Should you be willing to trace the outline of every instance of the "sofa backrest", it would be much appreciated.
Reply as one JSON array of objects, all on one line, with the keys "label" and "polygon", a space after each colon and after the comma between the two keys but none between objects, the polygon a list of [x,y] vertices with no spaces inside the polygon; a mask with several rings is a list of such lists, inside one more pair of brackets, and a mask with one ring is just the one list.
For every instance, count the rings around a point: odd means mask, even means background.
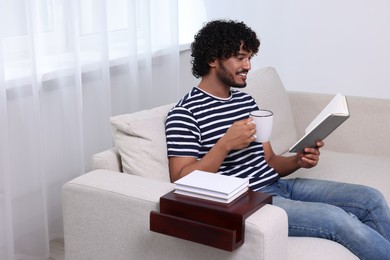
[{"label": "sofa backrest", "polygon": [[[123,172],[170,182],[169,175],[167,153],[165,134],[165,120],[167,114],[174,104],[169,104],[148,110],[145,110],[130,114],[121,115],[110,118],[110,121],[113,127],[113,138],[116,146],[121,157],[122,162]],[[295,142],[297,137],[288,98],[282,83],[275,69],[271,67],[267,67],[250,73],[249,72],[248,85],[244,90],[251,94],[255,99],[260,107],[269,109],[274,112],[274,127],[271,140],[275,153],[284,153]]]},{"label": "sofa backrest", "polygon": [[277,72],[273,67],[266,67],[258,70],[249,72],[247,83],[247,87],[243,90],[252,95],[260,108],[271,110],[274,114],[273,131],[270,139],[273,149],[276,154],[281,154],[286,152],[297,140],[297,134],[293,117],[293,115],[287,93]]}]

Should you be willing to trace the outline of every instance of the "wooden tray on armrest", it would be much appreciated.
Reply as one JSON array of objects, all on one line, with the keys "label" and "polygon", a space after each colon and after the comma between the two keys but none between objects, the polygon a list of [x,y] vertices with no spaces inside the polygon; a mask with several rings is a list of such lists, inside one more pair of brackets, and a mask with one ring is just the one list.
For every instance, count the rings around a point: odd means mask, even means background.
[{"label": "wooden tray on armrest", "polygon": [[245,219],[266,204],[272,204],[272,197],[264,193],[249,191],[244,194],[229,204],[215,202],[177,194],[173,190],[160,198],[160,212],[154,211],[150,212],[150,230],[160,233],[211,246],[228,251],[233,251],[244,243]]}]

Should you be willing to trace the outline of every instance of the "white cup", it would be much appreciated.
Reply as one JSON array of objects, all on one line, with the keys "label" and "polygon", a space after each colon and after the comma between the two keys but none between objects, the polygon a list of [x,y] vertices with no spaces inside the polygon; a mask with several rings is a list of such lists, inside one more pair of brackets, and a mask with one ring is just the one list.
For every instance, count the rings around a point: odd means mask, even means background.
[{"label": "white cup", "polygon": [[273,123],[273,112],[269,110],[261,109],[260,110],[256,110],[251,112],[250,115],[253,119],[253,121],[256,125],[256,132],[255,136],[256,138],[256,142],[268,142],[270,139],[272,131]]}]

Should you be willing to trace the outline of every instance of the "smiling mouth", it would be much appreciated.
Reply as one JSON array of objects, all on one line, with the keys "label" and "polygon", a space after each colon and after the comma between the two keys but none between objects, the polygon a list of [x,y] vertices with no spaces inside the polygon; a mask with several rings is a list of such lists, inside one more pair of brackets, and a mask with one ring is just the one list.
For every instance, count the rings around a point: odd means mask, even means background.
[{"label": "smiling mouth", "polygon": [[239,72],[238,74],[241,78],[246,79],[247,77],[248,72]]}]

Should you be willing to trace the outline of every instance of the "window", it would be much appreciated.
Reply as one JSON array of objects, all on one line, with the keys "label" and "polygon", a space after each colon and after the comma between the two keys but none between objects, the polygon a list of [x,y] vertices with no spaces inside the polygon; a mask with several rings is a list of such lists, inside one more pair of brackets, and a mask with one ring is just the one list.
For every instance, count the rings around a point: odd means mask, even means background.
[{"label": "window", "polygon": [[29,78],[34,72],[42,81],[51,73],[74,66],[75,53],[80,54],[81,66],[87,66],[100,61],[107,54],[111,63],[128,56],[130,51],[139,56],[146,52],[156,53],[178,43],[185,44],[192,42],[194,35],[206,19],[205,7],[203,1],[195,0],[131,0],[82,0],[78,1],[58,0],[38,0],[34,1],[16,0],[3,0],[7,8],[0,9],[0,38],[5,80],[8,87],[24,84],[23,80]]}]

